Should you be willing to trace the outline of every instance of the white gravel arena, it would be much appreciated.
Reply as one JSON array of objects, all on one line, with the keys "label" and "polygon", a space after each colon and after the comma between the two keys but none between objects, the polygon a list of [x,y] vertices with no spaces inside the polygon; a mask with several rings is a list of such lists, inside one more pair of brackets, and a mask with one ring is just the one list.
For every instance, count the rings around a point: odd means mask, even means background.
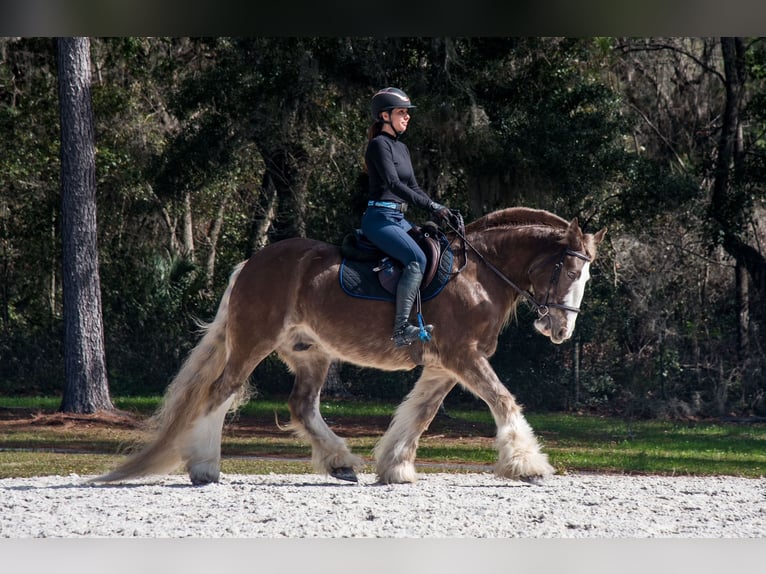
[{"label": "white gravel arena", "polygon": [[260,538],[758,538],[766,535],[766,479],[719,477],[670,477],[573,474],[548,478],[541,486],[497,478],[492,473],[423,473],[416,484],[376,486],[374,474],[360,475],[357,485],[311,474],[223,475],[220,483],[194,488],[186,475],[173,475],[146,482],[137,481],[116,485],[88,485],[85,478],[74,475],[0,480],[0,536],[7,538],[139,537]]},{"label": "white gravel arena", "polygon": [[[184,557],[200,556],[187,567],[166,569],[136,568],[136,555],[117,558],[110,549],[105,558],[109,572],[196,572],[209,559],[219,573],[222,553],[215,541],[237,540],[229,559],[241,558],[250,572],[265,571],[263,559],[273,558],[276,568],[296,559],[314,572],[323,570],[321,557],[326,555],[328,571],[360,567],[347,561],[352,555],[364,562],[363,572],[390,570],[392,556],[412,551],[415,562],[394,568],[402,572],[478,572],[479,555],[490,571],[510,572],[531,560],[535,571],[556,565],[555,572],[615,572],[610,567],[600,571],[593,562],[595,549],[605,568],[610,555],[621,572],[644,572],[654,568],[648,560],[681,551],[682,571],[750,572],[761,570],[766,530],[766,480],[726,477],[672,477],[577,474],[553,476],[539,486],[497,478],[490,472],[469,473],[423,473],[415,484],[377,485],[373,474],[359,474],[359,483],[342,483],[330,477],[306,474],[222,475],[220,483],[195,488],[183,474],[115,485],[90,485],[85,477],[75,475],[0,479],[0,537],[15,544],[0,543],[0,553],[13,561],[16,552],[25,566],[36,554],[25,549],[24,541],[47,539],[120,540],[142,540],[148,555],[163,551],[163,541],[174,542],[169,550],[173,564],[179,565],[179,541]],[[277,539],[304,541],[291,551],[292,544],[274,546]],[[565,543],[575,539],[592,539],[595,545]],[[646,546],[635,543],[649,539],[666,543]],[[580,554],[589,566],[569,561]],[[50,568],[59,571],[62,563],[56,557]],[[126,548],[117,544],[114,553],[124,556]],[[732,566],[738,560],[746,561],[740,569]],[[82,573],[87,566],[80,563],[75,572]],[[712,540],[729,541],[723,548]],[[367,541],[359,546],[348,539]]]}]

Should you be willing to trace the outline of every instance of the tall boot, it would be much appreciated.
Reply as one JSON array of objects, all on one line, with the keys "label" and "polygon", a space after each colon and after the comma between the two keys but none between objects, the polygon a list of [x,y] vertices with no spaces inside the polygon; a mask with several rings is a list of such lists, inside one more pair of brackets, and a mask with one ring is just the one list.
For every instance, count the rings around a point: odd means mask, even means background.
[{"label": "tall boot", "polygon": [[[396,297],[396,305],[393,335],[392,339],[397,347],[406,346],[418,340],[420,332],[419,328],[409,323],[410,314],[418,293],[418,289],[423,278],[423,273],[418,262],[411,262],[404,269],[398,283]],[[430,334],[433,329],[433,325],[425,325],[424,329]]]}]

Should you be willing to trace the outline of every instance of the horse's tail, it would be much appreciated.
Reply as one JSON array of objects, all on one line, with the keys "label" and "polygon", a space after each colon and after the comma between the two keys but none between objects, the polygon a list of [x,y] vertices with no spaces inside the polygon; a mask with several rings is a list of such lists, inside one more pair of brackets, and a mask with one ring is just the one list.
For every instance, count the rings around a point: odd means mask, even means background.
[{"label": "horse's tail", "polygon": [[[219,305],[215,318],[210,324],[202,325],[204,336],[188,356],[179,372],[167,388],[161,406],[149,422],[154,434],[152,440],[140,450],[129,456],[121,465],[104,475],[94,478],[91,482],[115,482],[148,475],[170,473],[182,463],[182,448],[186,434],[192,431],[194,420],[205,413],[209,403],[212,387],[222,374],[230,354],[226,334],[229,302],[232,289],[245,262],[241,262],[232,272],[228,285]],[[242,394],[230,408],[235,409],[246,398]]]}]

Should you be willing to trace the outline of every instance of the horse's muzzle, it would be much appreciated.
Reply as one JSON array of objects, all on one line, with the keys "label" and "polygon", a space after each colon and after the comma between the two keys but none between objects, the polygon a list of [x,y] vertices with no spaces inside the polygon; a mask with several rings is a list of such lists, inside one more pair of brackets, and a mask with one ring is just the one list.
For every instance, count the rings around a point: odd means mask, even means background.
[{"label": "horse's muzzle", "polygon": [[566,316],[562,317],[561,321],[557,320],[554,316],[549,313],[539,318],[534,322],[534,326],[537,331],[550,339],[553,344],[561,344],[570,338],[574,329],[569,327]]}]

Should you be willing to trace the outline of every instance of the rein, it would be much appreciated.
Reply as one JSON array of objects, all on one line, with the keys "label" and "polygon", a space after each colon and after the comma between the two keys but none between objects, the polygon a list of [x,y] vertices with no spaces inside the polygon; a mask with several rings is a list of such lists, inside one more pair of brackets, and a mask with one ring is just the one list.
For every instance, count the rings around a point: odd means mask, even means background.
[{"label": "rein", "polygon": [[[539,303],[531,292],[521,288],[492,263],[469,242],[465,235],[465,228],[463,218],[459,212],[453,211],[453,215],[457,223],[457,229],[450,221],[446,221],[447,226],[454,231],[463,243],[464,264],[454,274],[459,274],[467,264],[467,257],[466,246],[470,248],[482,262],[500,278],[531,304],[537,312],[540,319],[548,315],[551,307],[577,313],[581,312],[579,308],[557,303],[553,303],[549,301],[551,291],[557,285],[565,258],[571,256],[590,262],[592,258],[584,253],[565,248],[561,252],[559,260],[553,268],[550,282],[547,291],[544,303]],[[551,259],[556,257],[554,256],[537,265],[545,264]],[[530,273],[536,265],[529,269],[527,273]]]}]

